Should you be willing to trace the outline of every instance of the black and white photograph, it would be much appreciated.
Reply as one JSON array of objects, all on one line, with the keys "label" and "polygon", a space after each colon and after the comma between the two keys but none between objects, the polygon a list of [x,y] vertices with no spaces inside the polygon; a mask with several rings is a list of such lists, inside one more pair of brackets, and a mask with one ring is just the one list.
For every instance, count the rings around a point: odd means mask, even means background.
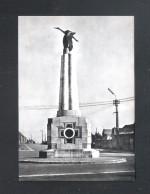
[{"label": "black and white photograph", "polygon": [[135,123],[135,90],[134,59],[134,16],[18,16],[18,98],[19,108],[18,112],[19,118],[18,147],[19,181],[135,181],[135,164],[135,134],[136,130]]}]

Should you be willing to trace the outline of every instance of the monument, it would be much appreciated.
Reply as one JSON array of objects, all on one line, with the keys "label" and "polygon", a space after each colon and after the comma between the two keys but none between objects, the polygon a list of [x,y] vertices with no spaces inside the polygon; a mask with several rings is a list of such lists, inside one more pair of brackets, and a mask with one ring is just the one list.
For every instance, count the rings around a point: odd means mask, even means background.
[{"label": "monument", "polygon": [[63,54],[61,57],[60,85],[59,94],[59,108],[57,112],[57,116],[54,118],[49,118],[47,126],[47,138],[48,150],[40,151],[39,156],[42,158],[64,158],[86,158],[99,157],[99,152],[91,148],[91,126],[86,118],[81,116],[81,113],[79,109],[78,92],[77,82],[76,75],[76,68],[75,64],[72,64],[72,54],[69,52],[73,49],[73,44],[72,39],[75,39],[77,41],[74,36],[75,32],[68,31],[64,31],[59,28],[55,28],[63,32],[65,34],[63,40],[64,49],[63,50]]}]

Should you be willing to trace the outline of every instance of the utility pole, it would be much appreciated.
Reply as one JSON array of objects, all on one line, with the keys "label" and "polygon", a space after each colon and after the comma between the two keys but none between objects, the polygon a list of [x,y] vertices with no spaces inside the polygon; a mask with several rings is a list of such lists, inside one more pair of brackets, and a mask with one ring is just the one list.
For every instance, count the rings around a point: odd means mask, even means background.
[{"label": "utility pole", "polygon": [[116,113],[116,135],[117,145],[119,149],[119,118],[118,105],[120,104],[120,100],[116,99],[116,96],[113,91],[108,88],[109,91],[114,95],[115,95],[115,100],[113,100],[113,106],[114,104],[116,108],[116,112],[113,113]]},{"label": "utility pole", "polygon": [[43,130],[39,130],[42,132],[42,144],[43,142]]},{"label": "utility pole", "polygon": [[115,111],[116,115],[116,133],[118,137],[119,135],[119,119],[118,106],[120,104],[120,100],[116,99],[114,100],[113,101],[113,105],[115,105],[116,109],[116,113]]}]

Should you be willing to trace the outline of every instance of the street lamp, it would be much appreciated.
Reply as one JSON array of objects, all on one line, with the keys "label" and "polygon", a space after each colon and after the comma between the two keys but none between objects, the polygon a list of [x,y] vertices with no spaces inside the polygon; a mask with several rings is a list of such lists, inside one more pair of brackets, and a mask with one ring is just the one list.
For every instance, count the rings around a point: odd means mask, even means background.
[{"label": "street lamp", "polygon": [[45,134],[45,143],[46,141],[46,132]]},{"label": "street lamp", "polygon": [[108,88],[109,91],[114,95],[115,95],[115,100],[116,98],[116,96],[112,90]]},{"label": "street lamp", "polygon": [[43,142],[43,130],[39,130],[42,132],[42,144]]},{"label": "street lamp", "polygon": [[114,95],[115,95],[115,100],[113,100],[113,105],[115,105],[116,109],[116,113],[115,111],[116,115],[116,130],[117,144],[119,148],[119,119],[118,106],[120,104],[120,100],[116,99],[116,95],[114,93],[111,89],[108,88],[109,92],[110,92]]}]

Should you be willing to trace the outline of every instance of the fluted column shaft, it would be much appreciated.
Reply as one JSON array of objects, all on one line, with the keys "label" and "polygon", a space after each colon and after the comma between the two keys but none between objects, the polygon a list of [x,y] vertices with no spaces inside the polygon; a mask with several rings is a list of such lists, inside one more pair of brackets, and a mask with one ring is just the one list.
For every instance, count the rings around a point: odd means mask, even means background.
[{"label": "fluted column shaft", "polygon": [[72,110],[79,110],[78,94],[77,82],[76,73],[76,66],[72,64],[72,56],[73,55],[69,54],[69,63],[68,68],[69,78],[68,82],[69,80],[69,109]]},{"label": "fluted column shaft", "polygon": [[70,54],[66,54],[64,53],[61,57],[61,64],[60,81],[59,100],[59,109],[57,113],[57,116],[78,116],[80,115],[79,107],[78,94],[77,82],[76,75],[76,71],[75,64],[72,64],[72,55]]}]

